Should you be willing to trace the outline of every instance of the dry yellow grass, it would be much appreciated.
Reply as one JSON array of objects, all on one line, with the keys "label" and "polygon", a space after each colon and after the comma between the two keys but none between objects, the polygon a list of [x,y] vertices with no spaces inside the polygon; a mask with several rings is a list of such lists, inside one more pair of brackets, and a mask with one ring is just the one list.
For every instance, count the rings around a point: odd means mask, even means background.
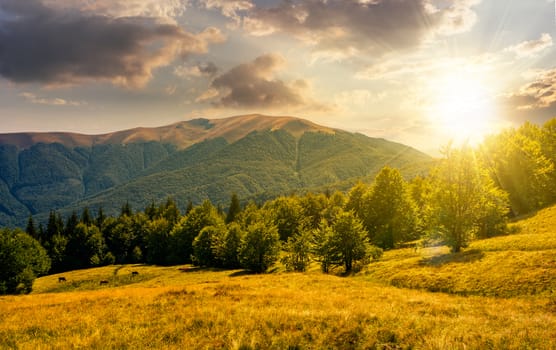
[{"label": "dry yellow grass", "polygon": [[[345,278],[314,273],[300,274],[244,275],[237,271],[180,271],[176,268],[140,267],[119,268],[118,273],[133,269],[142,274],[152,274],[152,278],[127,285],[103,287],[96,290],[53,293],[36,293],[41,288],[48,290],[58,283],[54,275],[38,279],[35,295],[0,297],[0,348],[41,349],[89,348],[96,349],[215,349],[286,348],[309,349],[335,348],[344,349],[393,349],[397,348],[442,349],[530,348],[545,349],[556,348],[556,305],[547,298],[538,298],[529,300],[455,296],[400,289],[375,284],[360,278]],[[69,279],[109,278],[119,266],[73,272],[65,275]]]},{"label": "dry yellow grass", "polygon": [[531,217],[513,224],[519,229],[517,234],[476,241],[461,253],[451,255],[447,247],[439,247],[419,249],[403,249],[386,252],[382,260],[371,265],[364,272],[369,279],[401,287],[468,295],[499,296],[507,297],[542,296],[556,298],[556,205],[543,210]]}]

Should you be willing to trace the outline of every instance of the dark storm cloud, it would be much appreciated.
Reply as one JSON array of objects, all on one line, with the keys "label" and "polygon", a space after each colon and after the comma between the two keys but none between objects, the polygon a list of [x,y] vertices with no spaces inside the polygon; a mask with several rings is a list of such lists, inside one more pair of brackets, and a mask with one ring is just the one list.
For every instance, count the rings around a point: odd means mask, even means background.
[{"label": "dark storm cloud", "polygon": [[300,80],[291,83],[287,83],[274,77],[274,74],[286,63],[282,56],[274,54],[267,54],[258,57],[251,62],[239,65],[216,77],[211,84],[211,90],[205,95],[213,97],[219,96],[214,106],[240,108],[244,107],[251,108],[264,108],[298,106],[303,105],[307,102],[303,96],[303,90],[307,88],[307,82]]},{"label": "dark storm cloud", "polygon": [[379,54],[393,50],[411,48],[419,45],[434,34],[448,34],[468,29],[474,21],[475,15],[470,8],[480,0],[446,0],[442,8],[437,8],[428,0],[308,0],[304,1],[284,0],[276,7],[257,7],[251,10],[250,15],[243,20],[245,28],[255,34],[262,35],[278,31],[290,33],[323,51],[341,51],[347,54],[359,51]]},{"label": "dark storm cloud", "polygon": [[91,80],[109,81],[116,84],[132,87],[144,86],[151,78],[153,69],[170,64],[176,57],[205,52],[209,43],[223,40],[221,33],[214,28],[210,28],[199,34],[190,34],[175,24],[161,23],[154,18],[138,17],[114,17],[85,14],[75,10],[66,12],[56,11],[45,6],[37,0],[0,0],[0,75],[16,83],[37,82],[49,85],[75,84]]}]

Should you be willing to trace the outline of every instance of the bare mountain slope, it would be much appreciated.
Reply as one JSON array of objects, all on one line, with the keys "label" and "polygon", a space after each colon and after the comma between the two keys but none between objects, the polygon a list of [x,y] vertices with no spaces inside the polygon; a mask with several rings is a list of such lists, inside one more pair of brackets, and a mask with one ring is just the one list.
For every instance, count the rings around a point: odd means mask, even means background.
[{"label": "bare mountain slope", "polygon": [[28,148],[38,143],[43,143],[47,144],[58,143],[70,148],[81,147],[91,147],[95,145],[120,144],[155,142],[161,142],[175,145],[181,149],[204,140],[222,137],[231,143],[237,141],[253,131],[274,130],[285,130],[294,135],[299,136],[308,131],[318,131],[328,133],[334,133],[333,129],[317,125],[309,121],[293,117],[273,117],[254,114],[220,119],[196,119],[177,123],[166,126],[151,128],[140,127],[132,129],[99,135],[88,135],[73,133],[54,132],[40,133],[22,133],[0,134],[0,144],[11,144],[23,149]]}]

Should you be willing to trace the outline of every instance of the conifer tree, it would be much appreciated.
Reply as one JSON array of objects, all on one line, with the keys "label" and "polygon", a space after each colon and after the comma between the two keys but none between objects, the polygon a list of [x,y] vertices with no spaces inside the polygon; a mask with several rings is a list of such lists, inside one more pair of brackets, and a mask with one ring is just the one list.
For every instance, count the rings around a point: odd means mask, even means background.
[{"label": "conifer tree", "polygon": [[28,221],[25,232],[35,239],[40,241],[39,232],[38,232],[34,222],[33,217],[34,216],[30,215]]},{"label": "conifer tree", "polygon": [[241,208],[240,203],[238,197],[236,193],[233,193],[230,200],[230,204],[228,210],[225,222],[228,224],[235,221],[238,215],[241,211]]}]

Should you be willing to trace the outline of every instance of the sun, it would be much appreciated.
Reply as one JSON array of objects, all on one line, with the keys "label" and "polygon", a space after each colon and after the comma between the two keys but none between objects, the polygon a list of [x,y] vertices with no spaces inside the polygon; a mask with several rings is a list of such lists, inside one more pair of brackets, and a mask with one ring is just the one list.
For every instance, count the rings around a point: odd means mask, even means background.
[{"label": "sun", "polygon": [[496,116],[496,109],[492,91],[488,83],[476,73],[465,71],[458,71],[431,77],[429,82],[427,112],[428,116],[436,127],[441,132],[456,142],[468,142],[474,144],[479,143],[488,134],[492,131],[492,126]]}]

